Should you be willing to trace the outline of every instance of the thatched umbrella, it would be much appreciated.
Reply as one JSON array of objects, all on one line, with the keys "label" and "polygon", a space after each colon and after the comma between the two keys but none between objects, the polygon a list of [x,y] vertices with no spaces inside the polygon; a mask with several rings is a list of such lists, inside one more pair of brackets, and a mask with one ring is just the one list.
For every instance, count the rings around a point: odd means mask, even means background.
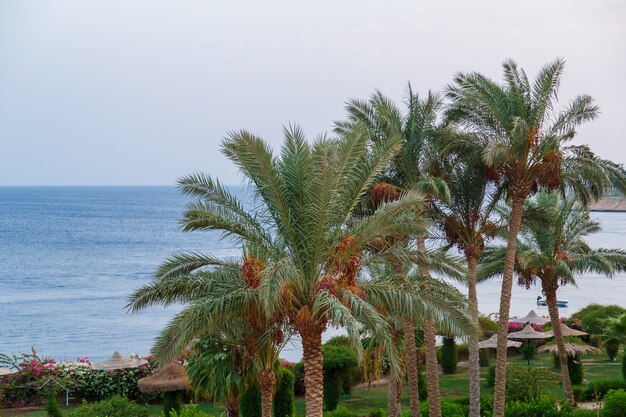
[{"label": "thatched umbrella", "polygon": [[108,360],[97,362],[91,364],[91,369],[96,370],[114,371],[119,370],[135,368],[148,364],[148,361],[144,359],[125,357],[116,351],[113,354],[112,358]]},{"label": "thatched umbrella", "polygon": [[578,337],[579,336],[584,336],[588,334],[588,333],[574,329],[571,328],[564,323],[560,323],[561,330],[562,334],[563,337],[574,336]]},{"label": "thatched umbrella", "polygon": [[[497,334],[493,334],[489,339],[479,342],[479,348],[491,348],[496,349],[497,347]],[[515,347],[517,348],[521,346],[522,344],[523,343],[519,342],[509,340],[508,342],[507,340],[507,348],[510,347]]]},{"label": "thatched umbrella", "polygon": [[517,322],[525,324],[544,324],[548,322],[550,322],[550,318],[542,317],[537,314],[535,310],[531,310],[526,316],[519,318],[514,318],[510,320],[516,322]]},{"label": "thatched umbrella", "polygon": [[[601,350],[593,346],[582,343],[565,342],[565,351],[568,356],[573,357],[580,354],[599,354]],[[555,343],[551,343],[542,346],[537,349],[538,352],[546,352],[558,355],[558,347]]]},{"label": "thatched umbrella", "polygon": [[4,368],[0,368],[0,376],[4,376],[14,374],[18,372],[15,370]]},{"label": "thatched umbrella", "polygon": [[138,380],[138,387],[143,392],[161,392],[165,393],[164,412],[166,416],[174,409],[178,412],[180,411],[180,402],[178,400],[181,392],[190,388],[191,384],[184,367],[176,362],[172,362],[156,373]]},{"label": "thatched umbrella", "polygon": [[[514,340],[519,340],[527,342],[527,348],[529,348],[530,341],[543,340],[554,336],[551,331],[545,332],[538,332],[534,330],[530,324],[527,324],[522,331],[515,332],[509,333],[508,338]],[[529,369],[530,367],[530,353],[527,356],[528,364]]]}]

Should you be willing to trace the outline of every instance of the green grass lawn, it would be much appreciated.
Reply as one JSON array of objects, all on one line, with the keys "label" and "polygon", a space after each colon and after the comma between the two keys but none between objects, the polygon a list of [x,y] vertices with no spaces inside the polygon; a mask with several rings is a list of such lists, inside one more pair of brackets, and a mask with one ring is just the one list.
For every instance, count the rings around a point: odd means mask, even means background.
[{"label": "green grass lawn", "polygon": [[[351,396],[340,401],[351,410],[360,414],[364,414],[381,409],[386,409],[387,397],[387,387],[383,386],[369,389],[361,389],[355,388]],[[607,378],[622,378],[621,369],[621,362],[609,362],[605,354],[598,355],[586,355],[581,358],[584,363],[585,381]],[[442,395],[449,398],[467,396],[468,388],[468,380],[467,369],[459,369],[458,373],[451,375],[441,375],[440,384]],[[543,354],[537,356],[530,364],[534,367],[544,367],[550,369],[554,374],[556,382],[560,379],[560,371],[552,369],[553,363],[551,355]],[[42,410],[17,413],[0,412],[2,417],[43,417],[47,414]],[[204,403],[197,406],[202,410],[217,417],[224,413],[223,407],[209,403]],[[559,382],[555,386],[547,387],[544,391],[559,398],[563,398],[562,388]],[[481,368],[481,393],[487,393],[491,391],[486,384],[487,368]],[[298,397],[296,401],[296,410],[298,417],[305,414],[304,398]],[[520,356],[509,357],[509,362],[526,366],[526,361]],[[160,406],[147,406],[152,416],[156,417],[160,416]],[[402,405],[408,408],[408,395],[405,388]]]}]

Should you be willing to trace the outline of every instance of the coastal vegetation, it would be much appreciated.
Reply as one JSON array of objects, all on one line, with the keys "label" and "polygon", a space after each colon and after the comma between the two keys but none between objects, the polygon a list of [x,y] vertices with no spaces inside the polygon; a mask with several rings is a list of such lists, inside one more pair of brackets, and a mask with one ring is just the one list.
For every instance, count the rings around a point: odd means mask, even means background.
[{"label": "coastal vegetation", "polygon": [[[558,59],[543,67],[533,82],[511,59],[504,62],[504,83],[498,83],[479,73],[457,74],[441,95],[430,92],[421,98],[409,84],[403,107],[378,91],[366,100],[348,100],[346,120],[335,122],[333,134],[309,141],[297,125],[286,126],[279,151],[275,152],[266,141],[245,130],[232,132],[222,141],[221,152],[239,169],[250,199],[240,199],[216,178],[198,172],[179,179],[179,190],[190,199],[180,222],[185,232],[214,232],[240,246],[241,256],[222,259],[199,249],[173,255],[162,263],[151,282],[129,295],[128,311],[137,312],[153,306],[183,305],[156,340],[148,365],[133,370],[95,371],[87,359],[75,364],[61,363],[33,354],[0,357],[0,364],[17,372],[0,378],[0,397],[5,407],[45,403],[45,396],[37,390],[38,382],[50,377],[88,401],[68,415],[155,415],[155,410],[139,404],[175,399],[156,415],[182,417],[225,412],[228,417],[347,416],[360,415],[400,417],[404,406],[411,417],[504,417],[526,415],[581,417],[592,414],[574,407],[577,400],[606,398],[605,416],[619,415],[625,405],[622,369],[610,365],[626,341],[626,316],[620,308],[591,306],[565,320],[558,315],[557,288],[576,284],[576,274],[591,272],[611,276],[626,269],[626,252],[616,249],[592,249],[584,239],[601,229],[588,215],[588,205],[609,190],[626,191],[626,172],[621,166],[596,156],[587,145],[571,145],[578,126],[597,117],[599,110],[590,96],[580,95],[558,111],[557,98],[565,61]],[[524,355],[536,358],[526,366],[518,356],[509,357],[508,334],[523,324],[509,320],[510,300],[514,276],[525,287],[540,283],[548,305],[559,361],[554,370],[550,354],[536,354],[535,344],[527,344]],[[180,397],[140,393],[136,381],[173,362],[185,366],[190,387],[184,400],[212,404],[181,408]],[[482,279],[503,277],[497,321],[481,316],[476,287]],[[606,347],[608,355],[580,353],[568,359],[560,323],[588,333],[586,342]],[[280,361],[281,350],[297,339],[302,345],[302,363]],[[496,366],[488,369],[489,355],[480,353],[479,341],[497,335]],[[323,343],[323,334],[329,327],[342,328],[346,335]],[[59,414],[51,396],[49,412]],[[436,348],[437,336],[443,337],[443,347]],[[456,288],[466,284],[467,296]]]}]

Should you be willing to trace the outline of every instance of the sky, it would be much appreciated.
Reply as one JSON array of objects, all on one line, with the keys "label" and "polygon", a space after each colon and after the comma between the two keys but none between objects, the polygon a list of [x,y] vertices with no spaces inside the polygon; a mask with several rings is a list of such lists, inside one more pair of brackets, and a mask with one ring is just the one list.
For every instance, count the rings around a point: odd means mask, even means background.
[{"label": "sky", "polygon": [[626,164],[626,143],[622,124],[626,111],[626,4],[625,0],[429,1],[225,1],[93,0],[0,0],[0,185],[169,185],[185,174],[202,171],[220,179],[224,184],[240,184],[241,178],[234,166],[220,153],[219,143],[230,131],[246,129],[266,139],[275,148],[282,143],[282,126],[297,122],[311,139],[331,129],[333,121],[343,119],[346,99],[368,97],[376,88],[400,102],[408,81],[418,93],[442,89],[457,72],[478,71],[500,81],[502,61],[512,58],[532,76],[546,63],[560,56],[567,60],[560,96],[561,104],[581,93],[593,95],[602,110],[600,118],[580,129],[575,143],[588,143],[600,156]]}]

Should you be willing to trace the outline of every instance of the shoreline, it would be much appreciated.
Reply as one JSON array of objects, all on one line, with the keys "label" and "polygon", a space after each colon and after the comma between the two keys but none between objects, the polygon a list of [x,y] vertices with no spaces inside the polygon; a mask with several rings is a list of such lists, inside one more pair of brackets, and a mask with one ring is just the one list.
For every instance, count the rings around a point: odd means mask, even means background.
[{"label": "shoreline", "polygon": [[589,210],[593,212],[626,212],[626,197],[605,197],[590,205]]}]

